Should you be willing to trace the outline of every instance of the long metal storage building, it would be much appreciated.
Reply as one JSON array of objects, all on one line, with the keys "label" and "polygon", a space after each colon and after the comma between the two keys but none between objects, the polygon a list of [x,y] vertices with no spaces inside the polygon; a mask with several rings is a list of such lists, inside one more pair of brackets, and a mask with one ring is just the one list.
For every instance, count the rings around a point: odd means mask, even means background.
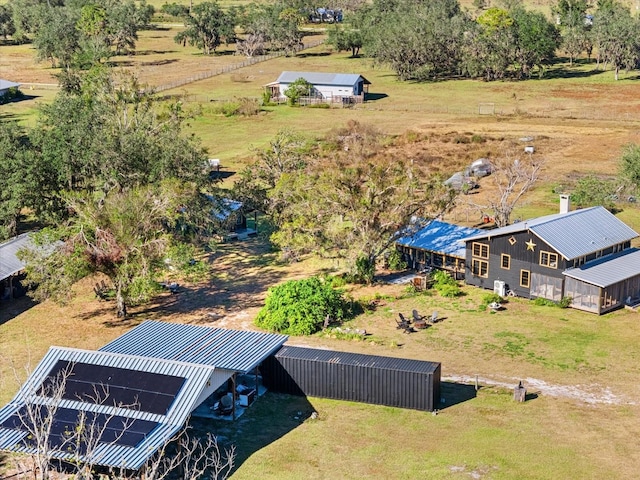
[{"label": "long metal storage building", "polygon": [[276,392],[360,402],[429,411],[433,411],[437,407],[440,397],[441,363],[435,362],[358,354],[344,352],[288,346],[283,346],[275,355],[268,357],[261,367],[264,385],[271,390]]}]

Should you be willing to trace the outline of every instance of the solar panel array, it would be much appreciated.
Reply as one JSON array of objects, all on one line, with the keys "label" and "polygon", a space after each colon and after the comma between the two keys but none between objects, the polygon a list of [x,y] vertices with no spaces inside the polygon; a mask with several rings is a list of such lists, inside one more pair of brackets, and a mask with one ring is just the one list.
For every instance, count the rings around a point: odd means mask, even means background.
[{"label": "solar panel array", "polygon": [[[49,437],[49,444],[51,448],[56,449],[73,450],[83,454],[87,451],[87,444],[95,445],[99,442],[134,447],[138,445],[159,423],[113,415],[89,412],[83,412],[75,409],[63,408],[52,409],[46,406],[30,404],[29,406],[24,406],[1,424],[0,427],[23,431],[30,434],[42,430],[41,424],[46,421],[52,421]],[[29,446],[35,446],[34,435],[27,435],[24,440]],[[83,428],[77,428],[81,423]]]},{"label": "solar panel array", "polygon": [[63,360],[59,360],[50,371],[40,387],[38,395],[48,397],[52,397],[60,386],[64,386],[62,397],[66,399],[101,405],[109,405],[161,415],[165,415],[184,383],[186,378],[181,377],[85,363],[76,363]]}]

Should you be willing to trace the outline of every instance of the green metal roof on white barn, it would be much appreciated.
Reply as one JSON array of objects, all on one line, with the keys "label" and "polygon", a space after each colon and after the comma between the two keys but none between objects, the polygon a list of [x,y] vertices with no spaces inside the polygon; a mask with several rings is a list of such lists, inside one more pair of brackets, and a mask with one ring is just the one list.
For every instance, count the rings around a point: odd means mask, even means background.
[{"label": "green metal roof on white barn", "polygon": [[245,331],[153,321],[146,321],[135,328],[101,348],[102,351],[173,360],[211,366],[221,369],[244,373],[251,371],[282,346],[289,336],[283,335],[249,331]]},{"label": "green metal roof on white barn", "polygon": [[512,224],[498,229],[484,231],[484,233],[467,237],[465,242],[501,236],[529,230],[556,250],[566,259],[573,259],[603,250],[614,245],[630,241],[639,236],[636,232],[602,206],[599,206],[545,216]]}]

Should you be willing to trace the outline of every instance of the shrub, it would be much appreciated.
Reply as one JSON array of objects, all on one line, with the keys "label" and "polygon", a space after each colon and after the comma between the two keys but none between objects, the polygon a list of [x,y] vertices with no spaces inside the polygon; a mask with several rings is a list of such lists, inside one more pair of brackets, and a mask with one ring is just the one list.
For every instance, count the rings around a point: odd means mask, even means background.
[{"label": "shrub", "polygon": [[308,279],[289,281],[269,289],[264,306],[257,315],[255,322],[258,327],[271,331],[294,335],[309,335],[321,329],[325,318],[328,314],[332,319],[340,321],[345,318],[348,306],[343,296],[343,291],[334,289],[330,283],[318,277],[312,277]]},{"label": "shrub", "polygon": [[407,269],[407,263],[403,260],[402,255],[398,250],[393,250],[389,255],[387,261],[389,269],[393,271],[399,271]]},{"label": "shrub", "polygon": [[184,18],[189,15],[189,8],[183,5],[179,5],[174,2],[170,4],[166,3],[162,5],[160,11],[174,17],[179,17]]},{"label": "shrub", "polygon": [[572,297],[568,296],[564,296],[559,302],[557,302],[539,297],[534,300],[534,304],[538,306],[549,306],[561,308],[568,308],[572,301]]},{"label": "shrub", "polygon": [[484,295],[482,301],[484,305],[488,305],[492,303],[502,303],[504,300],[501,296],[496,293],[490,293],[492,294],[488,294]]},{"label": "shrub", "polygon": [[441,285],[436,285],[436,289],[440,295],[444,297],[451,298],[459,296],[461,293],[460,287],[456,284],[450,285],[452,284],[445,284]]},{"label": "shrub", "polygon": [[17,99],[23,99],[25,95],[18,88],[12,87],[14,88],[9,88],[7,92],[5,94],[1,95],[0,96],[0,104],[4,104]]},{"label": "shrub", "polygon": [[486,139],[480,135],[476,134],[474,134],[473,136],[472,134],[471,141],[473,143],[482,143],[486,142]]},{"label": "shrub", "polygon": [[434,287],[437,292],[441,295],[445,297],[455,297],[461,295],[461,290],[456,280],[446,273],[446,272],[438,270],[432,274],[432,278],[434,282]]},{"label": "shrub", "polygon": [[354,283],[368,284],[372,283],[375,275],[375,263],[371,261],[367,256],[361,256],[356,259],[354,267],[350,277],[351,282]]},{"label": "shrub", "polygon": [[567,308],[571,305],[572,301],[572,297],[568,296],[564,296],[558,304],[559,307],[562,308]]},{"label": "shrub", "polygon": [[552,306],[554,307],[558,305],[553,301],[541,297],[537,297],[534,301],[534,305],[539,306]]},{"label": "shrub", "polygon": [[214,112],[229,117],[237,115],[248,116],[257,115],[261,109],[260,105],[257,99],[243,97],[228,101],[222,102],[213,108]]},{"label": "shrub", "polygon": [[323,103],[316,103],[308,105],[307,104],[307,108],[330,109],[329,108],[332,106],[327,103],[321,102]]}]

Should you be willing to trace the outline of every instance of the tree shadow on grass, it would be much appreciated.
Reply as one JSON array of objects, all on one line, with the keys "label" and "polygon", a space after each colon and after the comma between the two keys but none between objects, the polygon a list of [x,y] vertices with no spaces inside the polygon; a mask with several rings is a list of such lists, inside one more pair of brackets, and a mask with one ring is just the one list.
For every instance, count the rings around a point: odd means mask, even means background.
[{"label": "tree shadow on grass", "polygon": [[558,66],[553,66],[545,70],[544,76],[540,78],[536,77],[532,77],[530,80],[542,80],[565,79],[570,79],[587,78],[605,73],[603,70],[599,70],[594,67],[589,70],[584,70],[582,69],[569,67],[565,65],[556,65]]},{"label": "tree shadow on grass", "polygon": [[209,432],[218,437],[220,444],[227,447],[235,444],[236,452],[234,471],[238,469],[243,463],[255,453],[278,440],[292,431],[306,421],[315,421],[310,418],[315,410],[306,397],[268,392],[258,398],[255,402],[241,417],[234,421],[211,420],[192,418],[191,424],[197,434],[201,435]]},{"label": "tree shadow on grass", "polygon": [[0,325],[1,325],[20,315],[39,303],[27,296],[23,296],[12,300],[4,301],[0,302]]},{"label": "tree shadow on grass", "polygon": [[307,53],[297,53],[295,57],[302,58],[324,57],[330,55],[330,52],[309,52]]}]

